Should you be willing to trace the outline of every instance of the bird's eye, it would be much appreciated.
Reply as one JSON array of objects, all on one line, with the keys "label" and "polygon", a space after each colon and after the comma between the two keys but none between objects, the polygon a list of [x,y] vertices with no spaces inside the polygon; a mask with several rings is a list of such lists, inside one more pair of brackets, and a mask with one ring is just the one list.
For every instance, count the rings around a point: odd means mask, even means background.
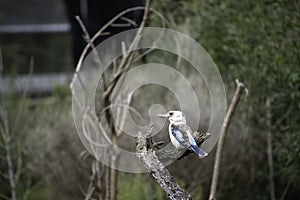
[{"label": "bird's eye", "polygon": [[169,114],[171,117],[174,113],[173,112],[169,112]]}]

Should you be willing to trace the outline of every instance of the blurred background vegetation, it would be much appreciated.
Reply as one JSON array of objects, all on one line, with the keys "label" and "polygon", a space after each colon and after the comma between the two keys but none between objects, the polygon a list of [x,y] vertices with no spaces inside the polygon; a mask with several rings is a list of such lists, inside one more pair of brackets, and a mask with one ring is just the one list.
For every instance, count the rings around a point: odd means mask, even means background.
[{"label": "blurred background vegetation", "polygon": [[[234,81],[237,77],[246,84],[249,94],[243,98],[233,119],[225,145],[221,168],[221,178],[218,188],[218,199],[270,199],[270,191],[269,168],[267,160],[267,146],[268,132],[272,135],[271,145],[273,152],[275,195],[277,199],[297,199],[300,193],[300,56],[300,2],[295,0],[216,1],[212,0],[161,0],[152,2],[152,7],[162,13],[171,23],[171,27],[189,35],[199,42],[209,53],[219,68],[226,86],[229,100],[235,88]],[[88,156],[83,156],[84,148],[81,144],[74,128],[71,111],[71,97],[67,86],[58,85],[54,89],[52,96],[38,99],[30,99],[23,95],[13,93],[1,94],[0,105],[0,129],[1,135],[0,158],[0,199],[10,199],[10,187],[7,159],[7,145],[11,150],[11,156],[14,169],[17,195],[18,199],[83,199],[89,180],[92,159]],[[72,72],[70,33],[44,34],[0,34],[0,42],[4,75],[23,73],[28,73],[30,57],[34,57],[34,73],[63,72]],[[13,0],[5,2],[0,0],[0,25],[13,24],[67,22],[64,12],[63,2],[58,0],[41,2],[36,0],[24,1]],[[176,162],[168,168],[184,187],[197,199],[208,199],[215,151],[212,151],[209,157],[200,161],[192,156]],[[118,188],[118,199],[166,199],[162,191],[147,174],[136,175],[120,173]],[[157,26],[161,24],[154,17],[149,20],[149,26]]]}]

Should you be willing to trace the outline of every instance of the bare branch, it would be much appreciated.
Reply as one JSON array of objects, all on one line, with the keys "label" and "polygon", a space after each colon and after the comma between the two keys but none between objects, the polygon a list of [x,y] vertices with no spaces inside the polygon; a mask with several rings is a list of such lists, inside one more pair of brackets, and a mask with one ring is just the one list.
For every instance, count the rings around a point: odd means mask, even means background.
[{"label": "bare branch", "polygon": [[[96,131],[102,133],[105,138],[110,145],[112,143],[110,138],[108,134],[107,134],[105,129],[101,123],[100,120],[98,123],[97,118],[97,117],[93,115],[90,111],[89,107],[87,107],[84,114],[82,121],[83,133],[86,134],[87,134],[86,125],[86,120],[89,119],[90,121],[90,123]],[[97,146],[104,147],[108,145],[106,144],[100,144],[93,142],[91,138],[87,135],[85,135],[86,137],[89,141],[90,142],[95,145],[97,144]]]},{"label": "bare branch", "polygon": [[129,27],[132,25],[129,23],[121,23],[123,24],[119,23],[114,23],[110,25],[112,26],[110,27]]},{"label": "bare branch", "polygon": [[11,194],[12,200],[17,200],[16,191],[16,186],[15,182],[14,173],[13,165],[11,155],[11,149],[10,142],[12,141],[7,141],[6,143],[5,141],[6,158],[7,163],[8,167],[9,180],[11,189]]},{"label": "bare branch", "polygon": [[181,199],[182,200],[193,200],[192,196],[179,186],[174,178],[165,167],[159,160],[155,153],[154,149],[153,148],[153,143],[151,137],[141,135],[143,134],[139,132],[137,140],[136,154],[138,158],[142,161],[149,172],[153,177],[159,184],[161,188],[165,191],[170,199],[175,200]]},{"label": "bare branch", "polygon": [[17,200],[16,188],[16,184],[14,168],[13,164],[11,148],[12,142],[11,135],[12,131],[10,129],[8,119],[8,114],[5,109],[1,109],[2,105],[0,103],[0,133],[3,141],[3,145],[5,150],[7,166],[8,176],[9,181],[10,185],[11,199],[13,200]]},{"label": "bare branch", "polygon": [[122,133],[122,131],[125,125],[125,121],[126,121],[129,109],[130,101],[131,103],[132,94],[130,93],[127,98],[127,99],[125,103],[126,106],[122,109],[122,112],[120,122],[120,126],[116,134],[118,138],[119,137],[120,137]]},{"label": "bare branch", "polygon": [[[98,129],[95,124],[98,123],[90,120],[93,120],[89,117],[88,112],[87,110],[84,114],[82,121],[82,130],[85,137],[88,141],[88,142],[94,146],[101,147],[106,147],[109,145],[105,143],[103,144],[101,144],[97,142],[94,142],[92,138],[91,138],[89,134],[92,133],[98,133],[99,131],[99,129]],[[94,131],[90,131],[87,124],[88,120],[87,122],[88,119],[90,124],[95,130]],[[109,143],[111,143],[110,139],[105,132],[103,133],[101,132]],[[96,130],[97,128],[98,130]]]},{"label": "bare branch", "polygon": [[88,188],[87,192],[84,194],[85,198],[85,200],[87,200],[91,199],[91,198],[93,194],[95,189],[92,182],[90,182]]},{"label": "bare branch", "polygon": [[[90,41],[83,50],[81,55],[77,64],[76,71],[77,72],[79,72],[81,68],[83,60],[87,53],[89,48],[91,48],[91,44],[93,44],[93,43],[109,26],[122,16],[126,14],[127,13],[134,11],[140,10],[144,10],[146,8],[141,6],[140,6],[138,7],[130,8],[123,11],[119,13],[119,14],[114,17],[103,26],[102,27],[90,40]],[[73,79],[72,81],[70,86],[72,89],[73,85],[72,87]],[[72,78],[74,79],[75,77]]]},{"label": "bare branch", "polygon": [[[118,14],[108,22],[91,38],[89,34],[79,17],[76,18],[83,32],[87,44],[80,57],[70,87],[72,91],[74,100],[78,103],[78,105],[84,114],[82,121],[82,129],[85,137],[91,145],[91,151],[95,151],[94,148],[103,147],[104,144],[94,142],[96,136],[97,140],[99,135],[90,134],[93,133],[101,133],[101,138],[115,145],[118,143],[118,138],[121,134],[129,111],[132,110],[129,105],[131,100],[131,96],[126,99],[125,105],[121,105],[120,122],[120,131],[113,122],[113,116],[112,94],[117,82],[130,66],[132,62],[134,54],[133,50],[137,47],[142,36],[143,29],[147,20],[150,7],[150,0],[146,0],[146,7],[137,7],[128,9]],[[83,60],[87,54],[87,52],[91,49],[95,56],[97,64],[101,67],[101,61],[93,43],[109,26],[136,26],[136,23],[129,19],[123,16],[124,15],[129,12],[135,11],[138,10],[144,10],[144,16],[139,28],[136,32],[135,36],[127,48],[124,42],[122,42],[122,57],[119,63],[115,60],[113,64],[113,75],[115,76],[110,77],[106,85],[106,80],[102,83],[104,92],[102,109],[99,111],[105,115],[108,127],[104,127],[101,118],[99,120],[97,117],[88,106],[86,101],[81,104],[75,93],[75,88],[73,88],[73,84],[75,84],[75,80],[79,83],[79,87],[82,87],[85,93],[85,99],[87,91],[79,74]],[[105,167],[105,183],[103,185],[105,192],[98,198],[116,199],[117,181],[117,171],[115,170],[118,160],[118,153],[117,153],[114,148],[108,150],[110,155],[109,165],[113,168]],[[94,192],[98,189],[97,187],[98,183],[93,182],[90,186],[86,194],[86,198],[90,198]],[[94,166],[93,171],[93,179],[98,180],[95,176],[99,174]],[[118,18],[124,21],[124,23],[117,22]]]},{"label": "bare branch", "polygon": [[133,20],[129,19],[131,18],[123,17],[121,17],[119,18],[131,24],[132,26],[137,27],[137,23]]},{"label": "bare branch", "polygon": [[142,33],[147,20],[150,6],[150,0],[147,0],[146,3],[144,10],[145,9],[142,22],[141,23],[140,27],[137,32],[134,39],[133,40],[127,51],[127,52],[123,57],[119,66],[118,71],[114,78],[112,80],[107,87],[107,89],[104,93],[104,99],[107,98],[108,95],[110,95],[114,88],[117,82],[121,76],[128,68],[129,67],[133,57],[133,49],[135,49],[139,42],[142,36]]},{"label": "bare branch", "polygon": [[[99,67],[101,67],[100,58],[100,57],[95,47],[95,46],[91,40],[90,36],[84,24],[80,18],[81,17],[77,16],[75,17],[79,24],[84,34],[84,38],[89,45],[91,46],[93,54],[94,54],[96,63],[97,63]],[[100,80],[102,84],[104,90],[106,89],[106,85],[105,76],[103,73],[101,80]],[[98,36],[104,35],[102,34]],[[104,34],[106,34],[105,32]]]},{"label": "bare branch", "polygon": [[240,99],[241,95],[245,88],[244,84],[236,80],[237,87],[234,95],[230,105],[229,107],[225,118],[220,132],[220,137],[218,143],[217,149],[214,166],[213,176],[211,185],[210,192],[209,200],[216,200],[216,194],[218,181],[220,170],[221,155],[226,135],[234,112]]},{"label": "bare branch", "polygon": [[280,200],[284,200],[286,196],[288,191],[292,185],[292,181],[289,181],[287,185],[285,187],[281,196]]},{"label": "bare branch", "polygon": [[[150,48],[138,56],[132,61],[135,62],[139,60],[145,56],[149,54],[153,51],[157,49],[155,48],[157,41],[159,41],[162,36],[164,32],[161,32],[157,39],[153,43],[153,45],[152,43],[153,48]],[[169,27],[170,25],[170,24],[168,20],[159,12],[156,10],[152,8],[148,9],[153,13],[157,15],[161,20],[162,24],[161,26],[162,28],[166,28],[168,24]]]},{"label": "bare branch", "polygon": [[3,62],[2,49],[0,45],[0,77],[2,75],[3,71]]}]

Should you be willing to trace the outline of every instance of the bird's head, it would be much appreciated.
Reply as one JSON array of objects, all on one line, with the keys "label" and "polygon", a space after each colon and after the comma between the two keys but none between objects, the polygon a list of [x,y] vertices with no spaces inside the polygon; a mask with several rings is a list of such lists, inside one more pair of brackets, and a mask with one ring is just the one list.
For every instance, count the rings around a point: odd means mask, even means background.
[{"label": "bird's head", "polygon": [[170,123],[177,125],[175,124],[186,124],[186,119],[184,113],[180,111],[170,111],[165,114],[160,114],[157,116],[164,118],[169,118],[167,119],[171,122]]}]

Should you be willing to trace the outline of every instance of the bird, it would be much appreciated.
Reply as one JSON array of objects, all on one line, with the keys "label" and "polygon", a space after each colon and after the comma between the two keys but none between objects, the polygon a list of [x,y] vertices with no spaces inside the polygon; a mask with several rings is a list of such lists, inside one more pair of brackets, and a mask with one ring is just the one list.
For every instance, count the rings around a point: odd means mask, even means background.
[{"label": "bird", "polygon": [[192,131],[190,127],[188,126],[186,122],[186,118],[183,112],[179,111],[169,111],[165,114],[158,114],[158,116],[162,118],[166,118],[170,121],[168,132],[169,130],[169,136],[171,141],[173,145],[176,149],[184,149],[182,148],[188,149],[193,151],[201,158],[205,158],[208,154],[200,148],[199,148],[192,135]]}]

